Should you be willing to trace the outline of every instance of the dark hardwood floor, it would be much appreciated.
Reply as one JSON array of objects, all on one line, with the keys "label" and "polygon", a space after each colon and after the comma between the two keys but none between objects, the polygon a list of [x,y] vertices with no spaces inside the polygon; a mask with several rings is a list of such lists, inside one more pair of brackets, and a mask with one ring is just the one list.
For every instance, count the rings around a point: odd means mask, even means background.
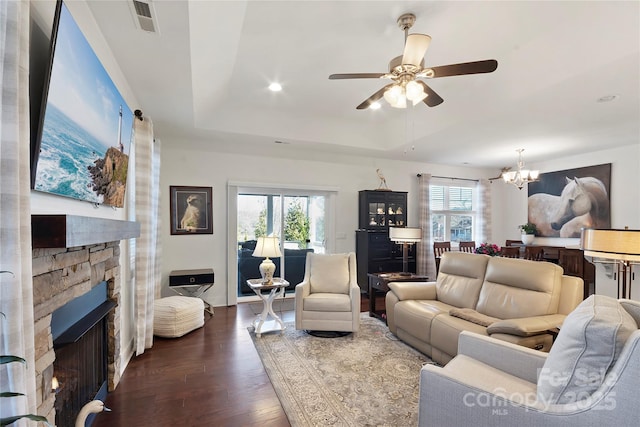
[{"label": "dark hardwood floor", "polygon": [[[205,313],[205,326],[177,339],[154,338],[154,346],[142,355],[131,360],[116,390],[110,393],[105,403],[113,411],[97,414],[93,427],[194,426],[269,426],[274,427],[291,426],[259,358],[247,329],[255,315],[249,303],[230,307],[216,307],[214,316]],[[281,311],[282,301],[276,301],[273,306],[285,322],[294,320],[294,311]],[[362,311],[368,311],[368,299],[362,295]]]}]

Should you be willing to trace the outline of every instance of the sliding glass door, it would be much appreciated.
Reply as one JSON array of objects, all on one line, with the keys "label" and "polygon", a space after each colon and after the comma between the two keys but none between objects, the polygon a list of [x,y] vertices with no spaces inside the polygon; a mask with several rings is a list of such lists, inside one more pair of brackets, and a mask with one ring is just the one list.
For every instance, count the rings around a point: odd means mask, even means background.
[{"label": "sliding glass door", "polygon": [[291,284],[287,292],[293,292],[296,284],[303,280],[307,252],[323,253],[326,251],[327,195],[317,192],[252,188],[239,188],[237,196],[237,259],[238,297],[255,295],[246,284],[246,280],[260,277],[259,266],[263,259],[251,256],[258,237],[269,236],[278,237],[281,243],[282,257],[273,260],[276,265],[275,277],[285,277]]}]

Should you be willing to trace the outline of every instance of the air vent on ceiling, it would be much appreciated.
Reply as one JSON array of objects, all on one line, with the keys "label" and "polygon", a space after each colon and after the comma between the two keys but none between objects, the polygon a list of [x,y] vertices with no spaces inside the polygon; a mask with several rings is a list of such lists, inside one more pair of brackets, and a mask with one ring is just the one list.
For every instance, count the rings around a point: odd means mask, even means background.
[{"label": "air vent on ceiling", "polygon": [[157,28],[155,24],[153,19],[155,14],[152,3],[150,1],[146,1],[132,0],[133,10],[135,16],[134,17],[138,27],[142,30],[155,33],[157,32]]}]

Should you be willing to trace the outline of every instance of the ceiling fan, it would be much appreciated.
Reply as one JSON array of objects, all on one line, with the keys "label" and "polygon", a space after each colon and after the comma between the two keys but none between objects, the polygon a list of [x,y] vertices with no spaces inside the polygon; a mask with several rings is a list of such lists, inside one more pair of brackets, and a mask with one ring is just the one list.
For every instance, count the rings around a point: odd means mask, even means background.
[{"label": "ceiling fan", "polygon": [[496,60],[486,60],[432,67],[424,67],[424,56],[430,44],[431,37],[424,34],[408,34],[408,30],[414,25],[416,17],[411,13],[407,13],[400,16],[397,21],[399,28],[405,32],[405,43],[403,55],[393,58],[389,64],[389,73],[367,73],[333,74],[329,76],[330,80],[368,78],[383,78],[393,80],[390,84],[383,87],[355,108],[364,110],[383,97],[394,108],[406,108],[407,100],[412,102],[414,106],[422,101],[429,107],[434,107],[445,101],[420,78],[428,79],[451,76],[471,74],[489,73],[496,70],[498,64]]}]

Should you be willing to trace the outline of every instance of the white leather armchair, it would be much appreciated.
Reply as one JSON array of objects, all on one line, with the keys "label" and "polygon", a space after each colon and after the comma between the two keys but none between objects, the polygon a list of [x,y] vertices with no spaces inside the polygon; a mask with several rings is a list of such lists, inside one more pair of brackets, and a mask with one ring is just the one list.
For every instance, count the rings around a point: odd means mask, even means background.
[{"label": "white leather armchair", "polygon": [[304,280],[295,287],[295,327],[299,330],[353,332],[357,332],[359,328],[360,314],[360,288],[357,283],[356,264],[355,252],[341,254],[321,254],[311,253],[307,254]]},{"label": "white leather armchair", "polygon": [[[419,427],[478,426],[569,426],[637,425],[640,418],[640,408],[637,397],[638,379],[640,375],[640,303],[628,300],[619,300],[623,309],[613,314],[620,318],[627,317],[626,333],[621,338],[619,323],[609,329],[613,334],[602,333],[602,328],[594,333],[603,323],[600,319],[594,321],[582,312],[578,316],[568,315],[556,342],[548,354],[493,338],[465,331],[460,334],[458,355],[445,366],[426,365],[421,369],[419,419]],[[599,361],[588,369],[579,361],[574,363],[573,357],[586,357],[588,362]],[[548,367],[555,356],[555,362],[566,363],[559,371]],[[544,393],[548,386],[559,387],[555,393]],[[574,331],[563,335],[565,327]],[[627,315],[624,310],[634,319],[629,322]],[[567,392],[571,386],[575,391]],[[585,300],[586,306],[592,301]]]}]

